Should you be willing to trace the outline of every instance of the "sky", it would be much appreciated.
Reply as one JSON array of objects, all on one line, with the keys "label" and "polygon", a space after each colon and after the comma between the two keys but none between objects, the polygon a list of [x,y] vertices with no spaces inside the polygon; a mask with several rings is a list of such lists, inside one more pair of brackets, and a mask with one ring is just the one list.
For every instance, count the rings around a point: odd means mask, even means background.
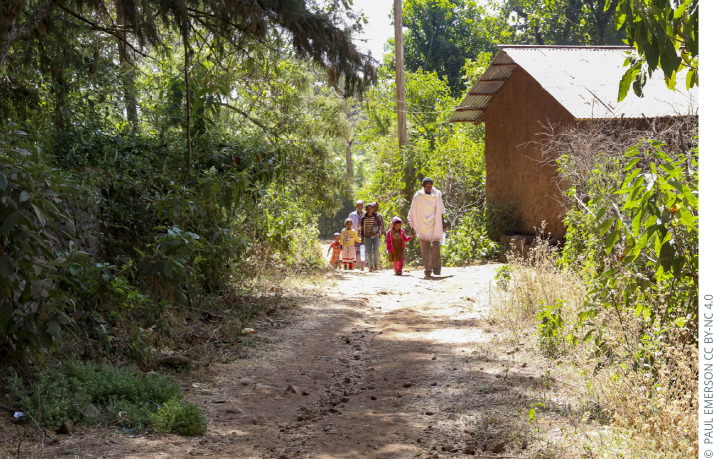
[{"label": "sky", "polygon": [[372,55],[380,62],[383,62],[384,47],[388,39],[394,36],[394,28],[391,20],[389,16],[393,8],[393,0],[354,0],[353,10],[362,10],[369,22],[364,27],[364,32],[359,38],[366,41],[360,43],[360,47],[365,51],[371,51]]}]

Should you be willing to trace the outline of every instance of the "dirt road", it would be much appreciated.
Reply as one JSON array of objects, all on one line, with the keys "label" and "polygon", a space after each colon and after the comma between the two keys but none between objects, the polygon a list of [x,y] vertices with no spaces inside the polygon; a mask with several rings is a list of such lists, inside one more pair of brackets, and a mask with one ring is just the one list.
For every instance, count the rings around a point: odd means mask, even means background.
[{"label": "dirt road", "polygon": [[184,383],[187,400],[199,405],[207,415],[208,434],[195,439],[176,436],[131,436],[112,430],[86,430],[41,451],[42,456],[119,457],[358,458],[459,457],[531,457],[545,446],[532,433],[527,422],[529,409],[536,403],[545,372],[514,343],[500,342],[488,323],[489,291],[497,264],[462,268],[446,268],[440,277],[424,280],[423,271],[405,272],[401,278],[387,270],[377,273],[333,273],[325,285],[313,289],[288,316],[256,324],[255,346],[249,358],[210,366],[189,376]]}]

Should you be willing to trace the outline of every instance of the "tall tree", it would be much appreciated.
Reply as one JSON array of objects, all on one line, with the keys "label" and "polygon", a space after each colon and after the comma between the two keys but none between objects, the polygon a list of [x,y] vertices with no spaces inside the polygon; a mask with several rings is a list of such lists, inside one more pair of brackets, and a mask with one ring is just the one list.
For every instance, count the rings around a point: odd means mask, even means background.
[{"label": "tall tree", "polygon": [[508,41],[509,35],[508,28],[503,18],[489,14],[487,10],[475,0],[405,0],[404,5],[404,25],[407,29],[404,35],[405,47],[405,60],[407,69],[413,72],[419,69],[429,72],[436,72],[439,77],[447,81],[453,95],[458,95],[465,88],[462,78],[462,69],[467,59],[474,59],[482,52],[492,52],[496,50],[495,44]]},{"label": "tall tree", "polygon": [[623,34],[617,32],[613,19],[616,7],[610,4],[608,0],[505,0],[500,7],[504,16],[508,17],[516,32],[516,42],[526,44],[551,45],[609,45],[622,44]]},{"label": "tall tree", "polygon": [[[179,28],[185,24],[190,30],[199,25],[206,29],[216,40],[216,45],[232,47],[236,50],[244,49],[244,40],[264,42],[267,35],[277,30],[290,36],[290,46],[298,56],[311,59],[329,70],[333,85],[343,78],[346,95],[364,90],[375,79],[375,68],[370,57],[361,53],[351,41],[352,35],[360,23],[341,27],[336,24],[336,14],[311,8],[306,0],[250,0],[242,2],[228,2],[217,0],[179,0],[172,2],[157,0],[123,0],[118,2],[122,18],[117,17],[117,11],[110,11],[104,2],[97,0],[80,0],[42,3],[37,0],[2,0],[0,7],[0,67],[4,65],[12,44],[23,40],[26,46],[31,46],[39,30],[38,24],[43,20],[54,33],[58,29],[51,24],[62,21],[75,25],[86,24],[96,31],[115,37],[137,51],[145,44],[161,45],[161,26]],[[116,25],[122,23],[131,27],[131,39],[125,39],[125,30]]]}]

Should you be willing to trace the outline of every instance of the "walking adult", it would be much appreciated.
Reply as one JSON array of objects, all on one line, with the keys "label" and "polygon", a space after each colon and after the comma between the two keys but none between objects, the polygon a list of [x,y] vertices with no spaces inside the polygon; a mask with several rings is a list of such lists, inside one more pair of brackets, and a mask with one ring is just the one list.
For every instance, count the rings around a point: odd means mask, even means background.
[{"label": "walking adult", "polygon": [[375,207],[373,203],[368,203],[366,206],[366,213],[362,216],[360,224],[360,237],[366,248],[366,255],[370,273],[378,270],[378,263],[377,259],[379,252],[380,239],[384,224],[382,218],[374,212]]},{"label": "walking adult", "polygon": [[[366,213],[363,210],[364,204],[364,200],[357,200],[355,204],[356,210],[349,214],[348,218],[352,220],[353,222],[352,228],[358,232],[358,227],[359,229],[362,216]],[[359,254],[363,244],[363,238],[361,242],[355,244],[355,250],[357,254],[356,259],[356,267],[363,271],[365,265],[365,261],[361,261]]]},{"label": "walking adult", "polygon": [[[378,212],[379,208],[379,204],[378,201],[374,201],[374,212],[382,223],[380,232],[381,236],[386,236],[386,229],[384,223],[383,215]],[[378,270],[383,269],[381,260],[380,251],[377,250],[376,254],[376,258]]]},{"label": "walking adult", "polygon": [[432,273],[440,276],[441,270],[440,243],[443,236],[445,225],[445,208],[443,203],[441,191],[433,187],[433,181],[429,176],[422,180],[423,188],[415,193],[408,215],[408,220],[412,228],[411,232],[418,236],[421,254],[424,266],[425,276],[430,277]]}]

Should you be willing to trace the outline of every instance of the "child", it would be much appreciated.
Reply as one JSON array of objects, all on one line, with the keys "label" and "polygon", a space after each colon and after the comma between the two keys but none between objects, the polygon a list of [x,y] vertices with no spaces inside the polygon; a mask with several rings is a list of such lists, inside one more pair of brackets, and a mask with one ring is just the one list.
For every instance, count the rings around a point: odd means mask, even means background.
[{"label": "child", "polygon": [[406,242],[410,241],[411,237],[407,236],[402,228],[402,220],[398,217],[394,217],[392,220],[391,226],[386,235],[386,241],[387,251],[389,254],[389,259],[393,264],[395,275],[401,276],[404,263],[404,251],[406,246]]},{"label": "child", "polygon": [[332,251],[332,255],[330,261],[331,266],[335,269],[339,269],[339,261],[341,249],[340,239],[341,233],[334,233],[333,238],[334,236],[334,241],[330,246],[327,253],[328,256],[331,249]]},{"label": "child", "polygon": [[345,221],[346,228],[342,229],[340,242],[342,247],[341,258],[343,265],[343,269],[347,269],[353,270],[354,263],[356,260],[355,242],[362,242],[356,231],[352,229],[353,222],[351,218],[347,218]]}]

